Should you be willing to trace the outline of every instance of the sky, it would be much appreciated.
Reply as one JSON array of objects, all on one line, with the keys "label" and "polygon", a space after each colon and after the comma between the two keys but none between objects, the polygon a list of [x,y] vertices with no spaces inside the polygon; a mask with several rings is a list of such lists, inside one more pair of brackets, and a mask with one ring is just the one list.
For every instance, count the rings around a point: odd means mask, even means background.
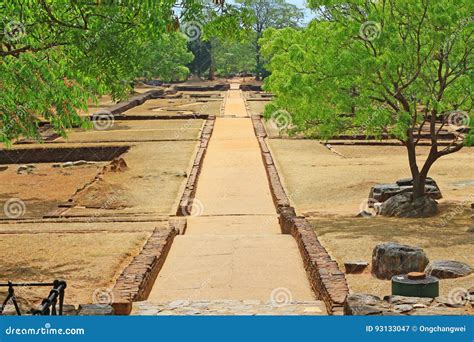
[{"label": "sky", "polygon": [[314,16],[311,11],[307,8],[306,4],[306,0],[286,0],[287,2],[295,5],[299,7],[300,8],[305,9],[305,23],[308,23]]},{"label": "sky", "polygon": [[314,16],[311,11],[307,8],[306,1],[307,0],[287,0],[287,2],[295,5],[303,9],[305,9],[305,22],[309,22]]}]

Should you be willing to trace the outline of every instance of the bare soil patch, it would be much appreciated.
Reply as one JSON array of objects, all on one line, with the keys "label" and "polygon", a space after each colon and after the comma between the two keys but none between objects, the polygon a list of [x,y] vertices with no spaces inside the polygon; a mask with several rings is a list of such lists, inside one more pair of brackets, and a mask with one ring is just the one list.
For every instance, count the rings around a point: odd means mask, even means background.
[{"label": "bare soil patch", "polygon": [[[114,233],[99,231],[101,232],[52,234],[46,230],[41,234],[0,234],[0,258],[2,262],[0,266],[0,282],[3,283],[9,280],[16,282],[49,282],[55,279],[62,279],[67,281],[66,298],[66,304],[77,304],[92,303],[92,297],[95,290],[102,287],[111,288],[121,271],[142,248],[151,231]],[[26,298],[34,305],[38,305],[49,292],[49,288],[22,288],[18,294]],[[4,298],[6,293],[2,287],[0,291],[0,298]]]},{"label": "bare soil patch", "polygon": [[[309,140],[271,139],[269,143],[290,198],[298,212],[310,218],[322,243],[339,264],[342,270],[344,261],[371,261],[372,251],[376,244],[390,241],[423,247],[430,260],[446,259],[459,261],[474,265],[472,253],[474,246],[474,234],[466,232],[468,228],[473,226],[471,204],[474,200],[473,172],[474,154],[471,149],[467,148],[458,153],[441,159],[433,168],[431,175],[437,182],[444,196],[440,203],[441,215],[427,219],[402,219],[378,217],[374,218],[355,218],[363,201],[367,199],[371,186],[380,183],[390,183],[398,179],[408,177],[409,173],[405,150],[401,147],[353,146],[335,146],[336,151],[341,153],[345,158],[333,153],[317,141]],[[390,281],[378,280],[370,275],[370,269],[359,275],[346,275],[351,291],[371,293],[382,296],[390,294]],[[447,295],[455,287],[471,288],[474,280],[474,275],[462,278],[441,280],[440,285],[441,295]]]},{"label": "bare soil patch", "polygon": [[[17,174],[17,170],[20,165],[9,165],[7,170],[0,172],[0,202],[3,206],[5,202],[12,198],[20,199],[25,205],[24,214],[17,218],[39,218],[55,208],[61,203],[66,202],[75,192],[93,179],[107,163],[102,162],[92,165],[86,165],[69,168],[53,168],[51,163],[32,164],[36,168],[29,174]],[[0,210],[0,218],[7,218],[4,210]]]},{"label": "bare soil patch", "polygon": [[[275,155],[276,160],[288,191],[288,195],[294,203],[298,212],[303,213],[307,216],[316,216],[322,214],[358,215],[361,203],[367,200],[371,186],[381,183],[392,183],[398,179],[410,177],[406,152],[403,147],[389,146],[335,146],[334,149],[346,158],[337,155],[315,140],[271,139],[269,143]],[[474,153],[472,149],[467,148],[457,153],[444,157],[435,164],[430,175],[438,184],[444,197],[439,203],[469,201],[474,202]],[[420,157],[425,156],[427,152],[425,148],[419,148]]]},{"label": "bare soil patch", "polygon": [[115,121],[105,130],[84,130],[76,129],[68,133],[67,139],[60,138],[55,140],[55,142],[87,143],[94,142],[121,142],[134,141],[132,142],[145,141],[174,140],[187,140],[198,139],[203,120],[169,120],[163,121],[159,120],[129,121]]}]

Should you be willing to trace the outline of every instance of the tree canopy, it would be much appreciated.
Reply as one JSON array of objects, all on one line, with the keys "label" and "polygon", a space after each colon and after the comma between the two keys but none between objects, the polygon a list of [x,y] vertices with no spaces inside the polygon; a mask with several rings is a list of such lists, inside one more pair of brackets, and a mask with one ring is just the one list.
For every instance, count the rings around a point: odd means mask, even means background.
[{"label": "tree canopy", "polygon": [[258,79],[266,74],[264,66],[265,62],[261,55],[259,40],[263,36],[263,32],[270,28],[280,29],[288,27],[297,28],[301,26],[304,16],[303,11],[295,5],[291,4],[284,0],[238,0],[237,2],[242,10],[245,10],[250,15],[250,24],[252,31],[246,38],[247,42],[251,42],[254,47],[255,53],[253,54],[255,59],[255,72]]},{"label": "tree canopy", "polygon": [[[2,2],[2,23],[0,29],[0,75],[0,141],[8,143],[20,136],[38,138],[38,125],[40,118],[47,119],[59,133],[64,134],[67,128],[80,125],[87,125],[87,120],[82,120],[77,113],[87,110],[87,102],[92,98],[108,93],[116,99],[124,98],[131,90],[130,83],[137,77],[158,77],[168,81],[183,77],[187,74],[186,64],[194,57],[186,49],[187,39],[180,31],[173,10],[178,4],[182,21],[191,20],[202,13],[208,4],[200,0],[189,0],[177,3],[173,0],[154,1],[150,0],[132,1],[128,0],[108,1],[78,1],[58,0],[18,1]],[[225,26],[224,20],[215,25]]]},{"label": "tree canopy", "polygon": [[[458,151],[466,144],[472,144],[472,129],[474,122],[472,113],[473,39],[472,2],[467,0],[453,2],[448,0],[432,1],[425,0],[369,1],[354,0],[338,1],[322,1],[310,0],[308,4],[318,12],[317,19],[312,21],[304,31],[287,28],[280,30],[268,29],[261,41],[264,56],[271,60],[268,67],[272,74],[267,80],[265,88],[275,93],[277,99],[266,108],[266,116],[270,117],[279,111],[284,110],[291,114],[289,118],[293,130],[325,138],[353,129],[358,129],[379,137],[386,132],[398,139],[407,147],[410,169],[415,181],[415,197],[423,195],[425,179],[433,163],[440,157]],[[431,147],[421,167],[415,149],[420,143],[420,132],[425,127],[429,128]],[[453,128],[454,140],[447,146],[441,146],[438,142],[439,135],[445,128]],[[471,125],[471,134],[466,128]]]}]

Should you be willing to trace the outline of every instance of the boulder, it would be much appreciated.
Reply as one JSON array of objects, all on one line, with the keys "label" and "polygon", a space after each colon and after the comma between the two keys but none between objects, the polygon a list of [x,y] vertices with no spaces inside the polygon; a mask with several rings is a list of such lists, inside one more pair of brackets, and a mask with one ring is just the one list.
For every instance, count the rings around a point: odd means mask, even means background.
[{"label": "boulder", "polygon": [[412,199],[412,193],[407,192],[396,195],[390,198],[381,205],[380,208],[379,214],[383,216],[411,218],[424,217],[430,217],[436,215],[439,211],[437,202],[430,197],[426,196],[413,200]]},{"label": "boulder", "polygon": [[425,270],[425,273],[441,279],[455,278],[462,277],[466,276],[472,273],[472,268],[467,264],[461,262],[448,260],[437,260],[429,263]]},{"label": "boulder", "polygon": [[346,299],[344,306],[344,315],[379,315],[388,310],[388,305],[378,297],[373,295],[367,294],[349,294]]},{"label": "boulder", "polygon": [[358,261],[356,262],[345,262],[344,264],[346,273],[349,274],[355,274],[362,273],[368,266],[368,262]]},{"label": "boulder", "polygon": [[4,171],[8,169],[8,166],[2,166],[4,165],[0,166],[0,172]]},{"label": "boulder", "polygon": [[467,232],[472,233],[474,233],[474,226],[469,228],[468,227]]},{"label": "boulder", "polygon": [[420,247],[397,244],[397,243],[390,242],[388,243],[380,244],[375,247],[372,254],[372,274],[379,279],[391,279],[394,275],[406,274],[412,272],[423,272],[428,264],[429,260],[424,252]]}]

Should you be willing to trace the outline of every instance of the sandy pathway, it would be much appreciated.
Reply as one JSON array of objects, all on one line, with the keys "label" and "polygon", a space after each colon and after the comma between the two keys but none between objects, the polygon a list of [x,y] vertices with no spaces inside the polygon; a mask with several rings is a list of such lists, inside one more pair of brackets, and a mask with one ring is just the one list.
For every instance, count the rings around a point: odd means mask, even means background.
[{"label": "sandy pathway", "polygon": [[290,235],[282,235],[279,226],[258,144],[238,84],[233,84],[227,94],[224,116],[217,119],[199,181],[195,200],[202,209],[199,216],[188,218],[188,228],[186,234],[176,237],[164,266],[157,279],[148,300],[152,304],[177,301],[243,301],[282,302],[308,301],[314,303],[315,307],[323,307],[319,301],[315,301],[303,265],[296,243]]}]

